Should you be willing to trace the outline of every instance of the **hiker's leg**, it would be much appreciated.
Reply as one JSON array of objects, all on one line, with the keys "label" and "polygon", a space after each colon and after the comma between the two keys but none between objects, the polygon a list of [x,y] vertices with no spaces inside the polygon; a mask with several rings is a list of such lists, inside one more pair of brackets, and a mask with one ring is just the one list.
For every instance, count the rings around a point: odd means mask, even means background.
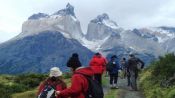
[{"label": "hiker's leg", "polygon": [[130,84],[130,76],[128,74],[127,77],[128,86],[130,86],[131,82]]},{"label": "hiker's leg", "polygon": [[94,76],[95,80],[97,80],[101,86],[102,83],[102,79],[101,81],[102,77],[101,79],[101,74],[95,74]]},{"label": "hiker's leg", "polygon": [[110,85],[113,85],[113,76],[114,75],[110,74]]},{"label": "hiker's leg", "polygon": [[132,71],[130,71],[130,78],[131,88],[134,89],[135,79],[135,73]]},{"label": "hiker's leg", "polygon": [[117,88],[118,88],[117,84],[118,80],[118,74],[117,72],[114,76],[114,87]]},{"label": "hiker's leg", "polygon": [[138,72],[135,72],[135,79],[134,90],[139,90],[137,88],[137,84]]},{"label": "hiker's leg", "polygon": [[117,72],[114,76],[114,84],[118,85],[117,84],[118,78],[118,74]]}]

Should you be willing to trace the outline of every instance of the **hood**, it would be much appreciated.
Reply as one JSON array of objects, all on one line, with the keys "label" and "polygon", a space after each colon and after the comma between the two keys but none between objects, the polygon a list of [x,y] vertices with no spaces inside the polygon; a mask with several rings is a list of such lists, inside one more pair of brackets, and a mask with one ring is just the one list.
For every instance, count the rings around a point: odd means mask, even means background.
[{"label": "hood", "polygon": [[75,72],[76,73],[80,73],[84,74],[88,76],[93,76],[94,74],[93,70],[89,67],[79,67],[81,68],[77,68]]},{"label": "hood", "polygon": [[101,55],[94,55],[93,58],[101,58],[103,56]]}]

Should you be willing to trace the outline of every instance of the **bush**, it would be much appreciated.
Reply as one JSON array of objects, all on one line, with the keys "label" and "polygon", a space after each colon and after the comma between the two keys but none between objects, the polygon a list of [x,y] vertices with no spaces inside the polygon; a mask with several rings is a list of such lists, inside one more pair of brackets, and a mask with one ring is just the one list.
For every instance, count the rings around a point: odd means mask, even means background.
[{"label": "bush", "polygon": [[139,84],[141,88],[144,92],[144,93],[146,96],[146,98],[175,98],[175,86],[172,87],[168,86],[170,87],[165,87],[161,85],[163,82],[168,80],[174,75],[175,71],[175,55],[173,54],[168,54],[163,57],[160,57],[158,61],[156,61],[150,65],[147,69],[144,70],[140,77],[140,81]]},{"label": "bush", "polygon": [[162,80],[162,78],[165,79],[167,79],[173,76],[175,72],[175,55],[173,54],[169,54],[165,55],[165,57],[161,57],[159,58],[160,60],[156,62],[151,66],[153,66],[152,71],[153,69],[152,75],[156,78],[160,80]]},{"label": "bush", "polygon": [[40,83],[42,81],[45,79],[46,79],[47,75],[43,74],[23,74],[18,76],[14,79],[15,83],[19,83],[25,85],[29,88],[33,88],[37,87]]}]

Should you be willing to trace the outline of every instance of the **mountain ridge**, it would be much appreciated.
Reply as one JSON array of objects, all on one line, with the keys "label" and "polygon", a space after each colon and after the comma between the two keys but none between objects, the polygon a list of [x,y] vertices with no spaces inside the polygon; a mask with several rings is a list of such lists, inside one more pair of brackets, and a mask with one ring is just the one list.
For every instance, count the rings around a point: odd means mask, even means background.
[{"label": "mountain ridge", "polygon": [[[162,26],[158,27],[136,28],[132,30],[126,30],[122,28],[105,13],[99,15],[90,21],[88,25],[87,33],[85,34],[82,32],[80,22],[77,18],[74,12],[74,8],[71,4],[67,4],[66,8],[60,10],[50,15],[42,13],[34,14],[25,21],[22,26],[22,31],[20,34],[8,41],[0,44],[0,55],[2,55],[0,58],[0,73],[20,73],[35,72],[44,73],[48,71],[50,67],[57,66],[61,67],[61,70],[66,71],[66,61],[70,55],[74,52],[80,53],[79,54],[82,62],[84,66],[88,66],[88,62],[92,57],[93,53],[100,52],[108,58],[113,54],[115,54],[120,58],[125,57],[127,58],[128,54],[133,53],[143,60],[148,64],[162,55],[169,52],[175,52],[175,48],[174,44],[175,38],[175,28],[171,27]],[[41,66],[45,66],[43,70]]]}]

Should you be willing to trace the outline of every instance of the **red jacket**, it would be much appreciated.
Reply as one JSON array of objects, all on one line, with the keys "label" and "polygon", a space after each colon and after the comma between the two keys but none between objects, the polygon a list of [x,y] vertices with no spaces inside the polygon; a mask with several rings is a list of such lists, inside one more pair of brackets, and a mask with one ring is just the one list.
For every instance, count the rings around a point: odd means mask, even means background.
[{"label": "red jacket", "polygon": [[70,96],[72,98],[85,98],[84,93],[85,92],[87,91],[88,87],[88,82],[86,78],[82,75],[80,74],[75,74],[77,73],[81,73],[89,76],[93,76],[93,72],[91,68],[89,67],[85,68],[80,68],[75,71],[71,79],[71,87],[60,92],[60,96],[64,96],[65,97]]},{"label": "red jacket", "polygon": [[[55,85],[56,85],[55,91],[56,90],[57,91],[63,91],[61,90],[66,89],[66,85],[62,84],[57,84],[57,86],[56,83],[48,80],[45,81],[50,85]],[[38,89],[37,96],[42,92],[45,86],[45,85],[44,81],[43,83],[41,83]],[[57,96],[56,98],[68,98],[66,97],[61,97]]]},{"label": "red jacket", "polygon": [[100,56],[102,55],[98,56],[95,55],[91,60],[90,62],[90,66],[96,75],[97,74],[102,74],[105,70],[107,62],[107,61],[104,57]]}]

